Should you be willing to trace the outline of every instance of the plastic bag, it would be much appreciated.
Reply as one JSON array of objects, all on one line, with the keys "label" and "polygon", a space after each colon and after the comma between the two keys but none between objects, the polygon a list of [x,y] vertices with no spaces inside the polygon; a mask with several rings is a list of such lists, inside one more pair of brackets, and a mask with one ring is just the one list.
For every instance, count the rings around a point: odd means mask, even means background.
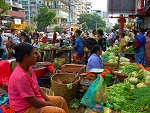
[{"label": "plastic bag", "polygon": [[102,102],[106,103],[107,99],[107,88],[106,84],[104,80],[101,76],[98,76],[96,80],[94,81],[93,82],[90,86],[87,91],[84,95],[81,100],[81,104],[82,104],[89,108],[93,108],[96,104],[100,104]]}]

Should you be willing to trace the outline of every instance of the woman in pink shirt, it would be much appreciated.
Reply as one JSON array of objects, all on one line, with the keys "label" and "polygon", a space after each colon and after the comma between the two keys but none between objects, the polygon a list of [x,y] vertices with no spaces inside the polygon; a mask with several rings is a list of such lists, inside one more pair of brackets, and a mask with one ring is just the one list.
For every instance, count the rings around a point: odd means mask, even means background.
[{"label": "woman in pink shirt", "polygon": [[38,85],[36,78],[36,76],[31,66],[36,64],[36,61],[34,53],[34,47],[31,45],[27,43],[20,43],[18,44],[13,46],[12,48],[13,54],[19,64],[15,69],[12,74],[9,80],[8,88],[8,92],[10,104],[11,108],[17,113],[60,113],[69,113],[68,107],[66,101],[62,97],[58,96],[51,96],[49,97],[45,95]]}]

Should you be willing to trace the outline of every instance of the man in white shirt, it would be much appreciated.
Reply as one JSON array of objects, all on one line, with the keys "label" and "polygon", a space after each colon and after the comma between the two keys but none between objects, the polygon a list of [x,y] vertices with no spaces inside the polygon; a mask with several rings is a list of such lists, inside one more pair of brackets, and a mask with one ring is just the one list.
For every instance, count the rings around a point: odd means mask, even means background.
[{"label": "man in white shirt", "polygon": [[12,29],[10,34],[8,35],[11,37],[12,37],[14,43],[19,43],[19,39],[18,41],[17,37],[15,33],[15,29]]}]

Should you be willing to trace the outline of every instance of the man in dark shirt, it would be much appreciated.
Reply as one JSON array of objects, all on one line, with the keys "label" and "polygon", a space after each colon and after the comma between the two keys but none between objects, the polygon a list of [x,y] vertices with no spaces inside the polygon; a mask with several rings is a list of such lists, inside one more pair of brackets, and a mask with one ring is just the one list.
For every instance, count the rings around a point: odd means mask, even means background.
[{"label": "man in dark shirt", "polygon": [[102,51],[106,51],[106,40],[103,36],[104,34],[102,30],[97,30],[98,36],[98,45],[100,45],[102,49]]},{"label": "man in dark shirt", "polygon": [[35,32],[33,34],[33,38],[34,40],[38,40],[39,36],[39,32],[38,34],[36,29]]}]

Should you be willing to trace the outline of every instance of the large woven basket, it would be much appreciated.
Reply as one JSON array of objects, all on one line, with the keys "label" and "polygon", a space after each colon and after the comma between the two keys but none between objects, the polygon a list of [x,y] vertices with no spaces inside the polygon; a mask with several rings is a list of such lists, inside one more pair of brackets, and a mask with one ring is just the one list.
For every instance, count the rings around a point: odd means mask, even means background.
[{"label": "large woven basket", "polygon": [[115,75],[116,75],[119,81],[119,82],[123,82],[126,77],[127,79],[128,75],[126,74],[118,73],[116,69],[111,72]]},{"label": "large woven basket", "polygon": [[[53,92],[54,90],[54,94],[57,96],[61,96],[64,97],[68,104],[69,102],[70,104],[71,100],[73,100],[74,98],[78,98],[79,96],[79,85],[80,77],[77,78],[76,81],[71,84],[70,84],[73,79],[74,79],[75,75],[76,74],[70,74],[64,73],[64,74],[62,73],[60,74],[54,74],[51,78],[51,88]],[[57,82],[58,78],[63,82],[61,83],[59,83]],[[72,87],[67,87],[70,86]]]},{"label": "large woven basket", "polygon": [[80,73],[84,73],[85,71],[86,65],[72,64],[64,64],[61,68],[61,73],[78,73],[80,70]]},{"label": "large woven basket", "polygon": [[110,63],[106,61],[103,61],[104,69],[107,69],[112,72],[112,70],[117,69],[118,64],[116,63]]}]

